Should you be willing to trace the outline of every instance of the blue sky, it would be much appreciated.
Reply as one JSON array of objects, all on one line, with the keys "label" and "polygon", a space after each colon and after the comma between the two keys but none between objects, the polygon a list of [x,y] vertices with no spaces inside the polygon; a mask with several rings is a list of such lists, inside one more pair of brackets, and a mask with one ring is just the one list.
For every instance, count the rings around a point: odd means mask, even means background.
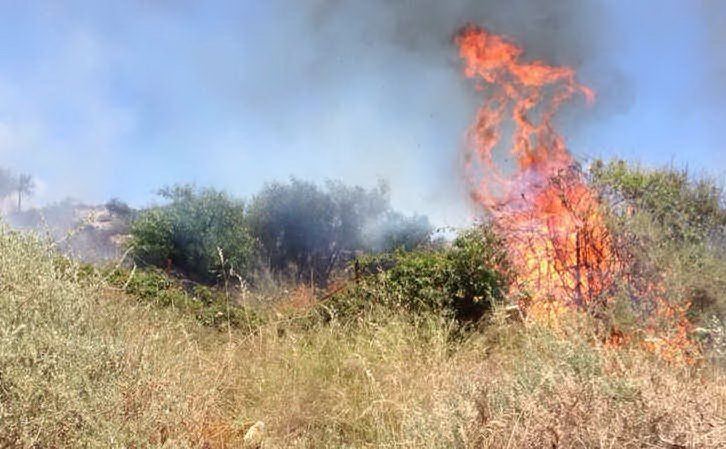
[{"label": "blue sky", "polygon": [[454,2],[450,10],[430,0],[388,11],[389,1],[318,0],[224,1],[4,1],[0,2],[0,165],[34,174],[39,182],[36,204],[72,197],[93,202],[119,196],[138,206],[153,200],[153,190],[166,184],[189,181],[224,188],[240,195],[251,195],[266,182],[294,176],[315,180],[332,178],[372,187],[381,178],[391,183],[393,204],[404,211],[427,213],[439,224],[457,225],[469,217],[458,164],[463,135],[477,105],[477,93],[461,77],[450,38],[471,7],[477,14],[470,19],[504,32],[534,49],[534,57],[550,57],[577,65],[581,80],[599,91],[599,107],[567,110],[561,120],[571,149],[578,157],[623,157],[652,165],[672,163],[723,177],[726,160],[721,130],[726,124],[725,8],[714,1],[592,1],[592,7],[562,8],[531,7],[515,17],[507,2]]}]

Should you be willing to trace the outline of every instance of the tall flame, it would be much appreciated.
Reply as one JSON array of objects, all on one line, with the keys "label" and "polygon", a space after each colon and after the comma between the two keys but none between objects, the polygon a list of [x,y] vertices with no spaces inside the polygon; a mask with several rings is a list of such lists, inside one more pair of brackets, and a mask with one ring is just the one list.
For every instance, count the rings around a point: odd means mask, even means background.
[{"label": "tall flame", "polygon": [[[477,89],[485,92],[484,101],[468,134],[469,143],[465,155],[465,169],[473,200],[489,213],[497,230],[504,238],[517,274],[516,288],[526,299],[522,305],[528,316],[538,320],[557,323],[563,312],[572,309],[598,309],[607,303],[608,289],[617,277],[624,275],[626,270],[613,250],[613,241],[606,226],[597,195],[588,185],[554,126],[553,119],[564,103],[582,96],[588,105],[595,101],[595,92],[577,81],[573,68],[553,66],[540,61],[522,61],[523,48],[482,28],[470,25],[460,30],[455,39],[464,65],[464,76],[477,80]],[[680,306],[668,303],[657,285],[645,281],[644,290],[635,294],[649,304],[650,315],[643,323],[644,347],[669,359],[689,360],[694,347],[688,336],[689,323],[686,317],[688,305]],[[610,342],[618,343],[630,338],[613,329]],[[495,150],[507,147],[504,157],[495,158]],[[512,135],[503,140],[503,131],[509,129]],[[659,319],[671,323],[664,326],[657,325]]]},{"label": "tall flame", "polygon": [[[532,312],[558,298],[558,304],[586,306],[597,299],[612,277],[614,261],[610,241],[596,198],[575,166],[562,138],[553,125],[554,116],[565,102],[580,94],[589,103],[594,102],[595,94],[591,89],[577,82],[573,68],[552,66],[540,61],[522,62],[522,48],[481,28],[468,26],[460,31],[455,39],[465,65],[464,74],[479,81],[477,88],[486,92],[485,99],[470,130],[465,162],[472,198],[489,212],[505,238],[519,277],[518,285],[530,293],[532,302],[529,306]],[[507,167],[506,161],[496,162],[494,152],[503,142],[502,132],[507,126],[512,128],[508,151],[513,166]]]}]

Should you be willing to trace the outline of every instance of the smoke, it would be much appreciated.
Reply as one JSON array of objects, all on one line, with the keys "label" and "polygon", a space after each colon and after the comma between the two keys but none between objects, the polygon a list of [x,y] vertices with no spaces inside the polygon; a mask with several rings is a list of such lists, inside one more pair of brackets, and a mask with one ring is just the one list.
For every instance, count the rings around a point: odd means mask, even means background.
[{"label": "smoke", "polygon": [[721,128],[725,117],[724,112],[726,108],[726,51],[726,2],[715,0],[701,0],[693,3],[699,18],[698,28],[702,31],[702,44],[699,52],[703,53],[696,64],[691,67],[696,76],[695,82],[686,90],[682,103],[677,105],[680,110],[687,112],[700,123],[711,151],[710,163],[706,168],[710,171],[715,171],[719,176],[723,176],[726,171],[726,152],[723,148],[723,139]]},{"label": "smoke", "polygon": [[[453,43],[454,32],[467,23],[475,23],[511,38],[526,49],[526,60],[540,59],[552,64],[572,66],[577,70],[581,81],[601,94],[594,107],[584,112],[579,104],[576,111],[564,110],[561,119],[566,135],[580,129],[580,124],[627,111],[635,100],[634,88],[615,60],[618,41],[608,28],[609,8],[597,1],[568,0],[556,2],[529,0],[494,1],[456,0],[451,1],[429,0],[408,1],[374,0],[363,2],[351,0],[320,0],[308,2],[301,30],[307,37],[305,50],[286,60],[296,70],[290,92],[326,92],[334,98],[338,114],[355,117],[371,107],[379,122],[390,122],[392,126],[380,125],[366,133],[380,148],[364,152],[359,159],[354,156],[353,166],[360,169],[374,160],[376,175],[387,180],[392,186],[394,203],[400,207],[414,206],[414,210],[425,211],[438,224],[456,225],[472,216],[462,198],[466,197],[457,156],[465,130],[482,98],[461,75],[461,63]],[[358,97],[349,98],[349,91],[365,92],[366,106],[360,106]],[[331,130],[337,136],[346,132],[358,134],[360,130]],[[398,128],[406,134],[397,146]],[[366,116],[359,121],[365,127],[372,119]],[[349,174],[356,182],[365,181],[353,172]],[[322,122],[338,123],[323,116]]]},{"label": "smoke", "polygon": [[434,224],[458,226],[470,217],[457,156],[465,131],[481,99],[459,72],[461,65],[452,42],[454,32],[468,21],[509,36],[527,49],[527,57],[577,67],[581,80],[601,94],[594,108],[576,118],[566,110],[562,121],[569,126],[628,110],[634,90],[617,63],[618,35],[608,28],[612,6],[603,1],[471,0],[316,0],[253,2],[132,1],[110,4],[79,0],[66,2],[27,2],[0,15],[0,22],[9,37],[0,47],[15,56],[0,62],[0,155],[5,163],[35,174],[49,185],[43,203],[71,195],[95,202],[117,195],[136,205],[144,204],[157,186],[186,181],[228,189],[241,196],[249,196],[267,182],[294,176],[305,179],[339,178],[350,184],[373,185],[378,178],[390,182],[394,208],[428,214]]},{"label": "smoke", "polygon": [[726,46],[726,2],[713,0],[701,0],[697,6],[705,24],[704,31],[706,44],[709,56],[704,68],[703,82],[697,86],[701,91],[699,96],[721,108],[726,102],[726,54],[723,50]]},{"label": "smoke", "polygon": [[[452,36],[463,24],[472,23],[485,27],[493,33],[507,36],[526,49],[528,59],[540,59],[554,65],[574,66],[585,78],[584,82],[603,94],[597,107],[598,112],[614,113],[626,111],[634,99],[633,89],[623,71],[619,69],[614,57],[622,44],[611,28],[610,9],[601,1],[564,0],[555,2],[546,2],[539,0],[454,0],[450,1],[428,0],[373,0],[362,2],[351,0],[319,0],[313,2],[309,15],[311,28],[318,34],[320,47],[325,46],[325,58],[358,65],[402,61],[419,63],[430,68],[448,66],[458,73],[459,62],[452,44]],[[409,81],[422,87],[423,82],[415,77],[426,78],[426,73],[410,72]]]},{"label": "smoke", "polygon": [[63,253],[87,262],[97,262],[117,259],[122,253],[132,217],[135,212],[123,203],[117,200],[110,201],[105,205],[91,206],[71,199],[67,199],[38,208],[33,208],[20,211],[14,211],[3,216],[2,221],[14,229],[34,232],[54,242],[54,246]]}]

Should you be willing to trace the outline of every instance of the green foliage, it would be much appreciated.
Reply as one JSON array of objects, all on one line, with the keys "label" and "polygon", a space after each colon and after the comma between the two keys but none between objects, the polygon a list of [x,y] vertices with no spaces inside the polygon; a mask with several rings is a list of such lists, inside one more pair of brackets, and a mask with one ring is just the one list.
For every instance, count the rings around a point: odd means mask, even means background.
[{"label": "green foliage", "polygon": [[246,276],[255,262],[257,247],[254,239],[247,228],[244,203],[214,189],[197,189],[191,186],[178,186],[161,190],[159,194],[170,202],[166,205],[141,211],[131,227],[131,247],[136,261],[146,265],[165,266],[169,263],[189,276],[204,282],[214,282],[223,273],[231,270],[242,276]]},{"label": "green foliage", "polygon": [[426,218],[421,216],[408,217],[391,210],[387,189],[384,185],[368,190],[330,181],[322,188],[312,183],[292,179],[288,184],[276,183],[267,185],[253,200],[248,209],[242,201],[214,189],[199,189],[187,185],[164,189],[159,192],[169,203],[136,213],[118,200],[109,202],[108,208],[133,217],[130,242],[136,262],[146,266],[173,267],[196,280],[210,284],[230,270],[248,279],[261,263],[273,273],[284,276],[291,275],[297,282],[312,282],[325,287],[332,272],[360,253],[366,251],[379,251],[397,248],[411,249],[430,240],[431,228]]},{"label": "green foliage", "polygon": [[693,178],[686,171],[670,168],[650,169],[615,160],[608,162],[597,161],[591,166],[590,175],[593,185],[599,189],[611,207],[611,226],[615,239],[615,246],[630,262],[630,269],[635,271],[633,278],[645,280],[661,287],[670,302],[682,303],[691,303],[691,318],[697,322],[708,321],[711,315],[726,317],[726,212],[723,191],[714,180],[706,177]]},{"label": "green foliage", "polygon": [[407,309],[416,312],[434,312],[452,316],[461,321],[476,321],[489,310],[494,302],[502,300],[508,287],[509,273],[505,252],[497,237],[489,229],[481,227],[462,232],[449,247],[434,249],[421,249],[410,252],[403,251],[359,258],[356,262],[357,271],[364,273],[352,289],[339,294],[326,306],[330,315],[354,315],[371,305],[382,303],[391,307]]},{"label": "green foliage", "polygon": [[[402,221],[403,217],[391,212],[387,187],[382,185],[370,190],[346,186],[339,182],[328,182],[323,189],[314,184],[293,178],[288,184],[276,183],[267,185],[253,200],[249,212],[249,220],[253,234],[258,238],[262,245],[264,258],[272,272],[283,273],[292,272],[296,280],[315,283],[324,286],[333,270],[342,266],[359,252],[372,248],[371,235],[377,224],[385,219]],[[418,219],[415,226],[401,227],[390,241],[411,247],[415,246],[413,241],[427,240],[430,233],[428,222]],[[386,229],[379,233],[381,239],[386,239]]]},{"label": "green foliage", "polygon": [[136,298],[140,301],[154,304],[160,307],[171,307],[187,314],[194,316],[197,321],[204,325],[224,329],[228,324],[234,328],[249,329],[258,327],[263,321],[260,315],[250,308],[238,305],[229,299],[225,293],[203,285],[195,284],[186,288],[178,281],[166,275],[163,271],[154,268],[130,271],[125,269],[117,268],[105,273],[105,277],[111,285],[122,290]]},{"label": "green foliage", "polygon": [[723,234],[726,223],[726,212],[723,191],[714,180],[704,177],[692,179],[687,171],[669,168],[650,169],[628,164],[620,159],[608,162],[596,161],[592,166],[590,172],[591,178],[595,185],[603,189],[615,203],[621,202],[633,209],[646,213],[659,225],[668,238],[686,242],[703,242],[717,234]]},{"label": "green foliage", "polygon": [[159,208],[143,211],[133,223],[131,229],[132,239],[130,243],[132,245],[134,258],[139,262],[145,265],[152,265],[163,266],[167,260],[171,260],[175,251],[174,242],[174,219],[171,215],[168,210]]}]

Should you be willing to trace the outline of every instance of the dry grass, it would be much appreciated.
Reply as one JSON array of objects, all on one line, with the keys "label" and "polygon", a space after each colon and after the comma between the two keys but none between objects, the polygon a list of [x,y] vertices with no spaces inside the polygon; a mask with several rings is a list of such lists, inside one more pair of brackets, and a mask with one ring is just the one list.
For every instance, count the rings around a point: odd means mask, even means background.
[{"label": "dry grass", "polygon": [[726,437],[726,381],[719,369],[704,362],[695,367],[669,364],[636,347],[609,348],[584,337],[588,331],[578,329],[578,335],[555,335],[550,330],[534,327],[523,330],[504,324],[496,332],[499,344],[489,358],[484,370],[487,381],[482,382],[483,388],[479,403],[479,421],[471,427],[478,447],[632,448],[651,447],[676,448],[722,448]]},{"label": "dry grass", "polygon": [[275,318],[252,333],[208,329],[172,310],[142,305],[107,290],[98,282],[79,282],[74,266],[60,270],[45,246],[28,237],[0,235],[0,447],[153,447],[226,448],[243,447],[244,432],[259,420],[265,422],[264,448],[385,447],[434,448],[527,447],[671,447],[715,448],[726,439],[726,380],[716,368],[705,363],[695,367],[673,367],[635,349],[610,350],[579,336],[564,336],[496,318],[488,330],[457,341],[451,338],[451,323],[437,317],[413,317],[380,309],[358,323],[296,325]]}]

